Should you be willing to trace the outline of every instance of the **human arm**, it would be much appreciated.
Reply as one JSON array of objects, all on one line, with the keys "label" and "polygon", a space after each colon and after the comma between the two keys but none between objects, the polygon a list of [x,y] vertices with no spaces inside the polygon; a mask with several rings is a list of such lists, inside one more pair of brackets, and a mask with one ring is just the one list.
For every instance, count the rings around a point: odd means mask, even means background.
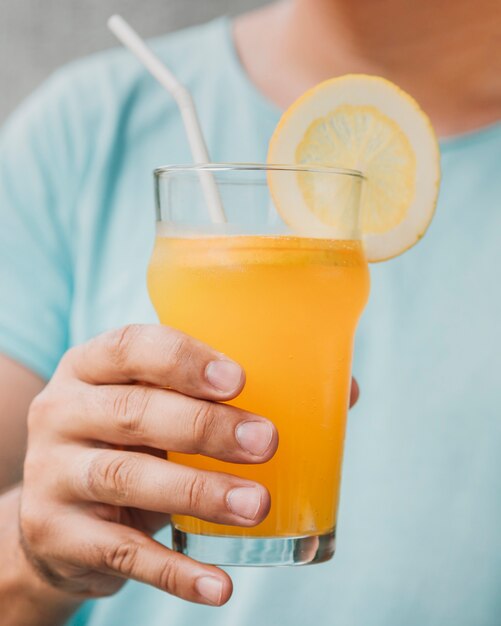
[{"label": "human arm", "polygon": [[0,549],[2,556],[2,566],[0,570],[0,604],[4,626],[23,624],[24,625],[51,626],[65,619],[77,605],[77,599],[68,598],[42,581],[26,559],[19,543],[19,512],[21,487],[13,485],[21,480],[23,463],[26,447],[27,417],[29,406],[34,397],[43,389],[45,382],[37,375],[12,359],[0,354],[0,446],[0,542]]},{"label": "human arm", "polygon": [[0,548],[2,555],[2,566],[0,570],[0,608],[2,616],[2,626],[56,626],[63,623],[77,607],[81,599],[70,596],[55,589],[40,578],[26,558],[20,544],[19,537],[19,519],[18,514],[20,502],[21,487],[17,485],[0,496]]},{"label": "human arm", "polygon": [[[172,552],[151,538],[151,533],[168,522],[168,513],[187,513],[213,521],[250,526],[262,521],[269,508],[269,496],[263,487],[226,474],[211,474],[183,468],[138,449],[116,450],[116,446],[144,446],[204,453],[226,460],[255,463],[269,459],[276,449],[277,435],[272,425],[265,419],[217,402],[238,395],[245,377],[237,365],[230,392],[221,392],[207,381],[207,363],[226,359],[201,343],[162,327],[133,327],[109,333],[68,352],[47,388],[34,400],[29,417],[29,439],[20,520],[23,538],[15,541],[15,524],[4,524],[12,530],[0,540],[0,550],[7,548],[15,563],[9,576],[0,577],[0,605],[8,602],[13,618],[4,626],[40,626],[40,616],[45,610],[50,624],[62,623],[77,600],[114,593],[128,577],[146,582],[186,599],[215,605],[224,603],[231,593],[231,581],[224,572]],[[267,424],[261,446],[266,448],[261,456],[247,453],[239,444],[236,433],[240,423]],[[227,495],[239,485],[252,490],[242,503],[249,506],[253,494],[257,496],[254,520],[243,517],[230,510],[238,502]],[[15,515],[12,492],[0,498],[0,513],[11,521]],[[201,579],[209,577],[204,593],[215,592],[212,602],[200,590]],[[37,593],[40,584],[51,588],[58,593]],[[250,436],[254,443],[259,443],[259,434]],[[30,622],[32,608],[35,621]]]},{"label": "human arm", "polygon": [[2,435],[0,439],[0,492],[20,481],[22,476],[22,467],[25,454],[27,429],[26,423],[29,406],[32,400],[42,389],[45,383],[42,378],[19,363],[5,356],[0,353],[0,431]]},{"label": "human arm", "polygon": [[[115,593],[127,578],[137,579],[188,600],[215,605],[223,604],[231,594],[231,581],[225,572],[171,551],[150,537],[158,528],[168,522],[169,513],[189,514],[211,521],[253,527],[266,516],[270,503],[267,491],[260,485],[226,474],[203,472],[175,465],[152,454],[152,448],[201,453],[232,462],[259,463],[268,460],[277,448],[277,434],[270,421],[218,402],[238,395],[244,383],[244,373],[215,351],[182,334],[160,326],[133,326],[106,334],[68,352],[46,389],[35,399],[29,414],[29,440],[18,526],[19,489],[0,498],[0,514],[4,531],[0,540],[0,549],[12,562],[0,577],[0,604],[7,609],[4,626],[40,626],[61,624],[82,599]],[[228,390],[222,391],[225,379],[220,377],[216,388],[207,378],[217,362],[222,363]],[[241,427],[244,423],[252,426],[245,445],[254,444],[262,454],[250,454],[242,444]],[[240,499],[241,515],[235,505],[234,490],[240,487],[250,490]]]}]

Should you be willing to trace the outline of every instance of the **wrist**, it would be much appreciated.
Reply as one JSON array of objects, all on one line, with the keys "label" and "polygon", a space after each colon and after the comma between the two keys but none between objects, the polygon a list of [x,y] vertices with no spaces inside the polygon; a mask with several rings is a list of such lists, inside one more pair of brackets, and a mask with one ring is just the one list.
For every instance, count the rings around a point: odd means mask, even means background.
[{"label": "wrist", "polygon": [[6,626],[55,626],[63,623],[78,607],[83,599],[58,589],[51,585],[36,568],[22,547],[18,518],[21,488],[17,487],[1,497],[0,515],[2,530],[0,541],[0,546],[7,557],[7,562],[0,576],[0,605],[3,614],[2,623]]}]

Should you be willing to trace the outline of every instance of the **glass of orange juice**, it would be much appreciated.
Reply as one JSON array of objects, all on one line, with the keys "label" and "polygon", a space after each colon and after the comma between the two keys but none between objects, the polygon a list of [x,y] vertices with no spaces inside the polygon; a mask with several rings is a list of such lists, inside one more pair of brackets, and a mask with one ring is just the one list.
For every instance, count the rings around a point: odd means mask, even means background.
[{"label": "glass of orange juice", "polygon": [[[148,289],[161,323],[172,326],[209,344],[242,365],[246,373],[246,387],[231,404],[273,420],[279,432],[279,447],[273,459],[261,465],[232,464],[203,456],[169,452],[169,460],[202,469],[230,473],[265,484],[271,495],[271,510],[265,521],[251,528],[222,525],[182,515],[172,516],[173,548],[199,560],[222,565],[295,565],[327,561],[334,553],[344,434],[350,391],[352,350],[356,326],[369,294],[369,275],[359,231],[359,205],[363,176],[352,170],[288,165],[214,164],[199,166],[171,166],[156,170],[157,235],[148,273]],[[308,203],[331,196],[342,221],[334,236],[314,227],[296,233],[283,221],[273,193],[295,188],[300,177],[309,191]],[[203,176],[213,176],[219,190],[227,221],[222,224],[211,223],[203,191]],[[303,201],[292,194],[290,202]]]}]

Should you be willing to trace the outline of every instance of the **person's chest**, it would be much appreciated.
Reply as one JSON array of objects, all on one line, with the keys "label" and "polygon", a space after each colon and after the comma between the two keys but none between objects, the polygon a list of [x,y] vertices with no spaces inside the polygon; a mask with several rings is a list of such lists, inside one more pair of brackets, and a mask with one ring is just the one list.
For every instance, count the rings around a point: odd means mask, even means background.
[{"label": "person's chest", "polygon": [[[368,602],[377,608],[370,624],[392,623],[392,615],[409,624],[492,624],[500,618],[501,546],[497,535],[501,520],[500,478],[501,474],[501,292],[498,287],[501,267],[501,182],[495,175],[496,161],[474,151],[463,156],[445,154],[443,187],[436,217],[427,236],[414,250],[388,264],[372,267],[372,296],[359,330],[354,370],[361,387],[361,402],[349,421],[341,508],[339,566],[364,587]],[[357,614],[356,596],[340,602]],[[393,598],[390,607],[380,597]]]}]

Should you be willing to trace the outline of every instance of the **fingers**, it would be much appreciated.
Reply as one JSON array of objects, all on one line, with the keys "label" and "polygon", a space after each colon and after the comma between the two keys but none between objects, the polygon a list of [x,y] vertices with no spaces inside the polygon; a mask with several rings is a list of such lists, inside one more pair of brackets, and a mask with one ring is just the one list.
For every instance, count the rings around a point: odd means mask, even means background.
[{"label": "fingers", "polygon": [[75,449],[71,464],[67,463],[67,475],[59,480],[63,483],[62,487],[73,500],[99,502],[116,506],[124,506],[151,511],[190,515],[212,522],[249,527],[261,522],[269,512],[270,498],[268,491],[259,484],[228,474],[198,470],[138,453],[111,450]]},{"label": "fingers", "polygon": [[80,379],[91,384],[104,384],[140,382],[162,387],[168,387],[185,394],[195,397],[219,400],[235,397],[243,388],[245,380],[244,373],[240,366],[212,348],[176,330],[160,325],[130,325],[115,331],[105,333],[80,346],[69,351],[63,360],[60,373],[68,372]]},{"label": "fingers", "polygon": [[[62,562],[75,567],[127,579],[132,578],[189,601],[217,606],[224,604],[230,598],[232,591],[231,579],[225,572],[213,566],[200,563],[185,556],[172,551],[139,531],[116,524],[87,518],[82,516],[70,515],[64,524],[74,529],[73,535],[61,530],[50,544],[50,554],[44,555],[46,559],[52,562]],[[100,595],[101,589],[95,589],[96,595]],[[76,547],[74,537],[78,537],[78,544]]]},{"label": "fingers", "polygon": [[267,461],[276,451],[278,444],[278,434],[273,424],[264,418],[231,406],[196,399],[174,392],[138,385],[105,385],[97,387],[78,385],[67,396],[66,409],[71,418],[60,425],[67,434],[75,438],[91,439],[117,445],[142,445],[176,452],[197,453],[237,463],[255,463]]},{"label": "fingers", "polygon": [[359,386],[355,378],[352,378],[351,384],[350,395],[350,408],[354,406],[357,402],[359,398],[360,394]]}]

